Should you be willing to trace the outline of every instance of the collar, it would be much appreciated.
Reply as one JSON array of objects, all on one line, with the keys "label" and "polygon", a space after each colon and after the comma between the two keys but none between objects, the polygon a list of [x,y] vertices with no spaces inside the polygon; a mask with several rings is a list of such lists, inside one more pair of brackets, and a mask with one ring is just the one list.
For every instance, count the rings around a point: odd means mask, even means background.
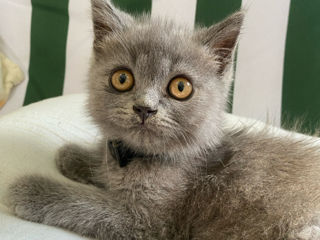
[{"label": "collar", "polygon": [[111,154],[114,159],[118,161],[121,168],[125,167],[135,158],[140,158],[145,157],[147,156],[134,150],[129,147],[119,140],[109,140],[108,143],[108,147]]}]

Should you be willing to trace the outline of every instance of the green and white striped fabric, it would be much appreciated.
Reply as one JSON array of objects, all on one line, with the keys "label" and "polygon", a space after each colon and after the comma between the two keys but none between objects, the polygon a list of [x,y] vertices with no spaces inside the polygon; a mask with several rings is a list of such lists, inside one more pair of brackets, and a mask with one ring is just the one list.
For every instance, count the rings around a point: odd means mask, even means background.
[{"label": "green and white striped fabric", "polygon": [[[285,119],[304,118],[304,127],[311,129],[317,128],[320,114],[320,0],[301,1],[297,0],[230,0],[226,1],[216,0],[113,0],[114,4],[125,10],[133,13],[150,12],[152,16],[166,16],[191,27],[195,24],[209,25],[220,20],[237,9],[243,7],[247,13],[237,55],[237,60],[232,101],[232,113],[269,122],[281,127]],[[91,52],[92,34],[92,29],[90,17],[90,0],[0,0],[0,50],[21,66],[27,77],[24,82],[16,88],[5,107],[0,110],[0,115],[7,113],[24,105],[47,98],[72,93],[84,92]]]}]

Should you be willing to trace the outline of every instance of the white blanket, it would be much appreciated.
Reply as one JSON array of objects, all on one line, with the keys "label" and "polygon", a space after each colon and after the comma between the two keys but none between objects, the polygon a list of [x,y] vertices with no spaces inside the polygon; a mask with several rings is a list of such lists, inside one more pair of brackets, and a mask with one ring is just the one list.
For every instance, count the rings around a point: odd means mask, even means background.
[{"label": "white blanket", "polygon": [[65,143],[69,141],[89,145],[94,144],[98,136],[96,128],[91,125],[89,120],[85,113],[83,108],[85,99],[85,95],[73,95],[48,100],[25,107],[13,113],[0,118],[0,226],[0,240],[72,240],[85,239],[75,234],[56,228],[24,221],[13,216],[7,207],[6,191],[9,184],[19,177],[26,174],[36,173],[63,179],[65,178],[57,171],[54,162],[54,156],[58,148]]},{"label": "white blanket", "polygon": [[[82,145],[90,145],[94,144],[98,141],[99,137],[98,131],[91,122],[84,109],[86,95],[82,94],[77,94],[46,100],[23,108],[13,113],[0,118],[0,228],[0,240],[69,240],[86,239],[64,230],[39,224],[28,222],[14,217],[7,207],[6,191],[9,184],[19,177],[27,174],[36,173],[66,181],[69,181],[61,175],[56,168],[54,162],[54,157],[58,148],[67,142],[71,142],[78,143]],[[248,124],[248,120],[230,115],[228,115],[228,125],[241,124]],[[275,133],[279,133],[287,134],[285,131],[276,130]],[[291,137],[300,137],[305,138],[307,137],[295,134]],[[254,126],[260,128],[264,124],[257,124]]]}]

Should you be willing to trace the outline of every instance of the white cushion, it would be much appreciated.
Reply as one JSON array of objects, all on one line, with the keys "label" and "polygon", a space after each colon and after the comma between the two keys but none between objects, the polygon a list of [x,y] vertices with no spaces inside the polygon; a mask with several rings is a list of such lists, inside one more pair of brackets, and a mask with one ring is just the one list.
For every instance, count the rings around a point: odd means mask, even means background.
[{"label": "white cushion", "polygon": [[92,145],[98,138],[97,129],[91,124],[84,110],[85,95],[81,94],[55,98],[39,102],[20,109],[15,112],[0,118],[0,222],[0,240],[68,240],[87,239],[64,230],[39,224],[29,222],[16,218],[9,210],[6,206],[8,203],[6,197],[6,193],[8,185],[21,176],[28,174],[36,173],[47,176],[64,179],[55,167],[54,156],[58,148],[69,141],[79,143],[85,145]]}]

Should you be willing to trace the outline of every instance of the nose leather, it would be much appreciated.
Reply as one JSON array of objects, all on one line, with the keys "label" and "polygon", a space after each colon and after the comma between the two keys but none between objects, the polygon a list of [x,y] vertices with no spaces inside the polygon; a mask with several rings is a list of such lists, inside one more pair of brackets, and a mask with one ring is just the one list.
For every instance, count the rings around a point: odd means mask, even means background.
[{"label": "nose leather", "polygon": [[149,118],[151,116],[156,114],[157,112],[158,111],[150,108],[151,107],[138,106],[134,105],[133,107],[133,111],[139,116],[142,122],[143,125],[148,117]]}]

